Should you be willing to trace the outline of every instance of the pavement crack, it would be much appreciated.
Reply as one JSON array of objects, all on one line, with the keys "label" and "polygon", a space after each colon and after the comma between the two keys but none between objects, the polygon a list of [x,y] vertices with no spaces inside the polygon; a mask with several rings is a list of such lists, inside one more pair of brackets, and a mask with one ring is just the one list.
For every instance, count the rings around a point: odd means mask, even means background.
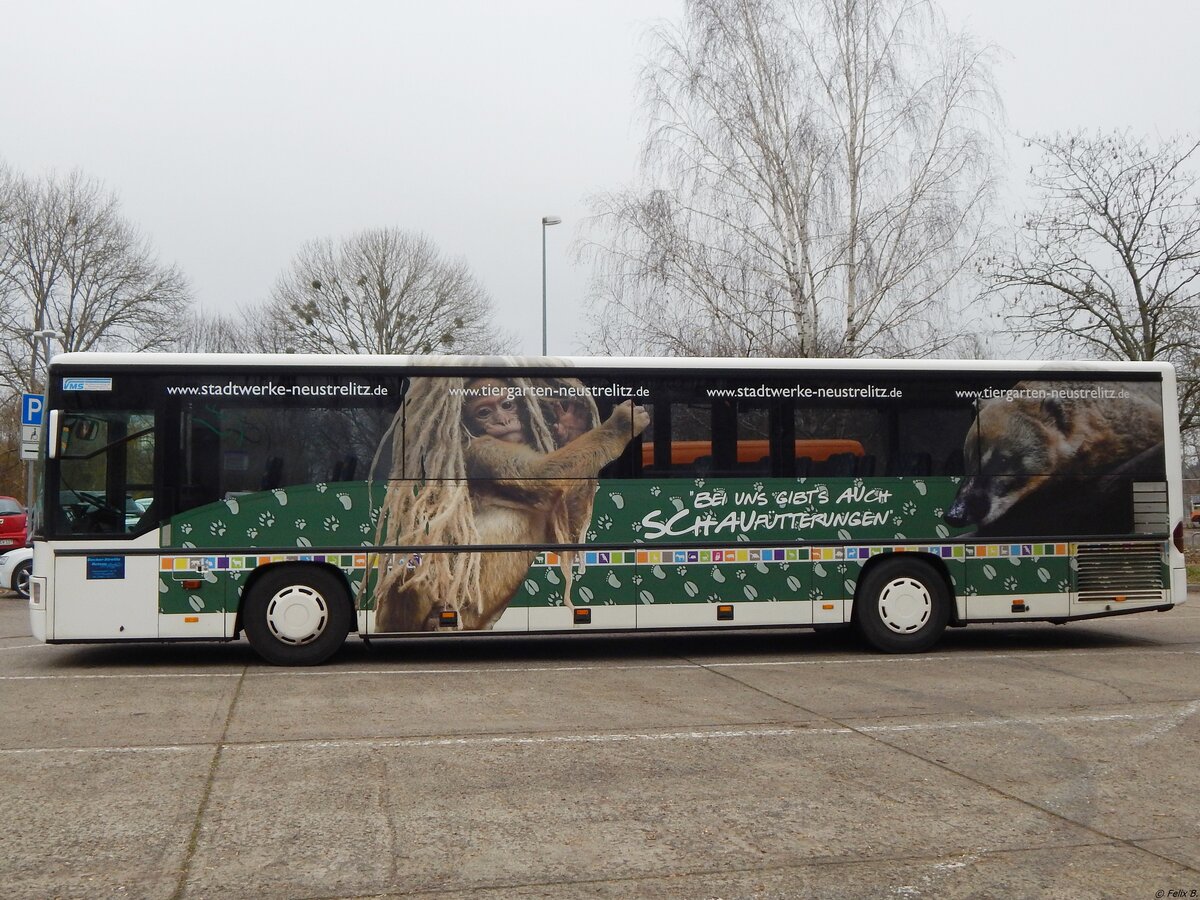
[{"label": "pavement crack", "polygon": [[171,896],[171,900],[180,900],[184,896],[192,868],[192,864],[198,848],[201,830],[208,810],[216,775],[225,748],[230,727],[240,696],[247,672],[247,667],[243,667],[237,683],[210,762],[204,785],[179,873],[179,878],[174,891]]}]

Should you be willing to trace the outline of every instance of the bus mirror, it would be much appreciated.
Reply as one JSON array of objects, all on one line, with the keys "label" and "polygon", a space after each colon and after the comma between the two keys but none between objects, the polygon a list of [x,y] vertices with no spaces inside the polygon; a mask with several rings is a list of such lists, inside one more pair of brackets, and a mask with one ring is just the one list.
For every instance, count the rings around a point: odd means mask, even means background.
[{"label": "bus mirror", "polygon": [[56,409],[51,409],[48,414],[47,435],[47,448],[46,452],[47,458],[58,458],[60,451],[60,446],[64,444],[62,430],[60,423],[60,411]]},{"label": "bus mirror", "polygon": [[88,442],[95,439],[98,429],[96,420],[89,418],[80,417],[74,419],[71,424],[71,435],[78,440]]}]

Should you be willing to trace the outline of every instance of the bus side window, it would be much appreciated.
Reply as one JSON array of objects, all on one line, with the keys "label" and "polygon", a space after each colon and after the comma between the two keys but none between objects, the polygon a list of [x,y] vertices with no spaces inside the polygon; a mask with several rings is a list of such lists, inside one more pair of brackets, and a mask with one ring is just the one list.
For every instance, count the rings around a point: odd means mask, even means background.
[{"label": "bus side window", "polygon": [[646,477],[732,477],[755,478],[790,475],[794,461],[792,415],[789,402],[761,399],[710,398],[709,391],[715,384],[721,384],[723,390],[735,385],[729,381],[662,382],[651,389],[651,400],[644,405],[651,411],[651,424],[643,434],[640,456],[642,474]]}]

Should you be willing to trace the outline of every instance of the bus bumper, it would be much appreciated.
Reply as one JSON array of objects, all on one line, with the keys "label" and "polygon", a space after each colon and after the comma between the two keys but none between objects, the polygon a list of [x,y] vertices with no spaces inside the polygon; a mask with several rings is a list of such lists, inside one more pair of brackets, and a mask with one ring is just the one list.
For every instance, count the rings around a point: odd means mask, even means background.
[{"label": "bus bumper", "polygon": [[47,638],[46,578],[33,576],[30,580],[30,594],[28,603],[29,609],[31,633],[36,640],[45,643]]}]

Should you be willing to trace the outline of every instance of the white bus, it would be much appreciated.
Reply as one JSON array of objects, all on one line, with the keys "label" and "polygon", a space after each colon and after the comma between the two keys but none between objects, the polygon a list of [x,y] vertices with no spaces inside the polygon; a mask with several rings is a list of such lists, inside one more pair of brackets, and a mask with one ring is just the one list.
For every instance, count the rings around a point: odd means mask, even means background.
[{"label": "white bus", "polygon": [[1174,370],[1161,364],[824,360],[529,359],[446,357],[71,354],[55,357],[49,373],[47,445],[30,601],[33,632],[45,642],[248,640],[262,657],[274,664],[317,664],[329,658],[352,632],[362,637],[597,630],[855,626],[870,646],[884,652],[917,652],[934,645],[947,626],[983,622],[1064,621],[1170,608],[1186,599],[1180,447]]}]

